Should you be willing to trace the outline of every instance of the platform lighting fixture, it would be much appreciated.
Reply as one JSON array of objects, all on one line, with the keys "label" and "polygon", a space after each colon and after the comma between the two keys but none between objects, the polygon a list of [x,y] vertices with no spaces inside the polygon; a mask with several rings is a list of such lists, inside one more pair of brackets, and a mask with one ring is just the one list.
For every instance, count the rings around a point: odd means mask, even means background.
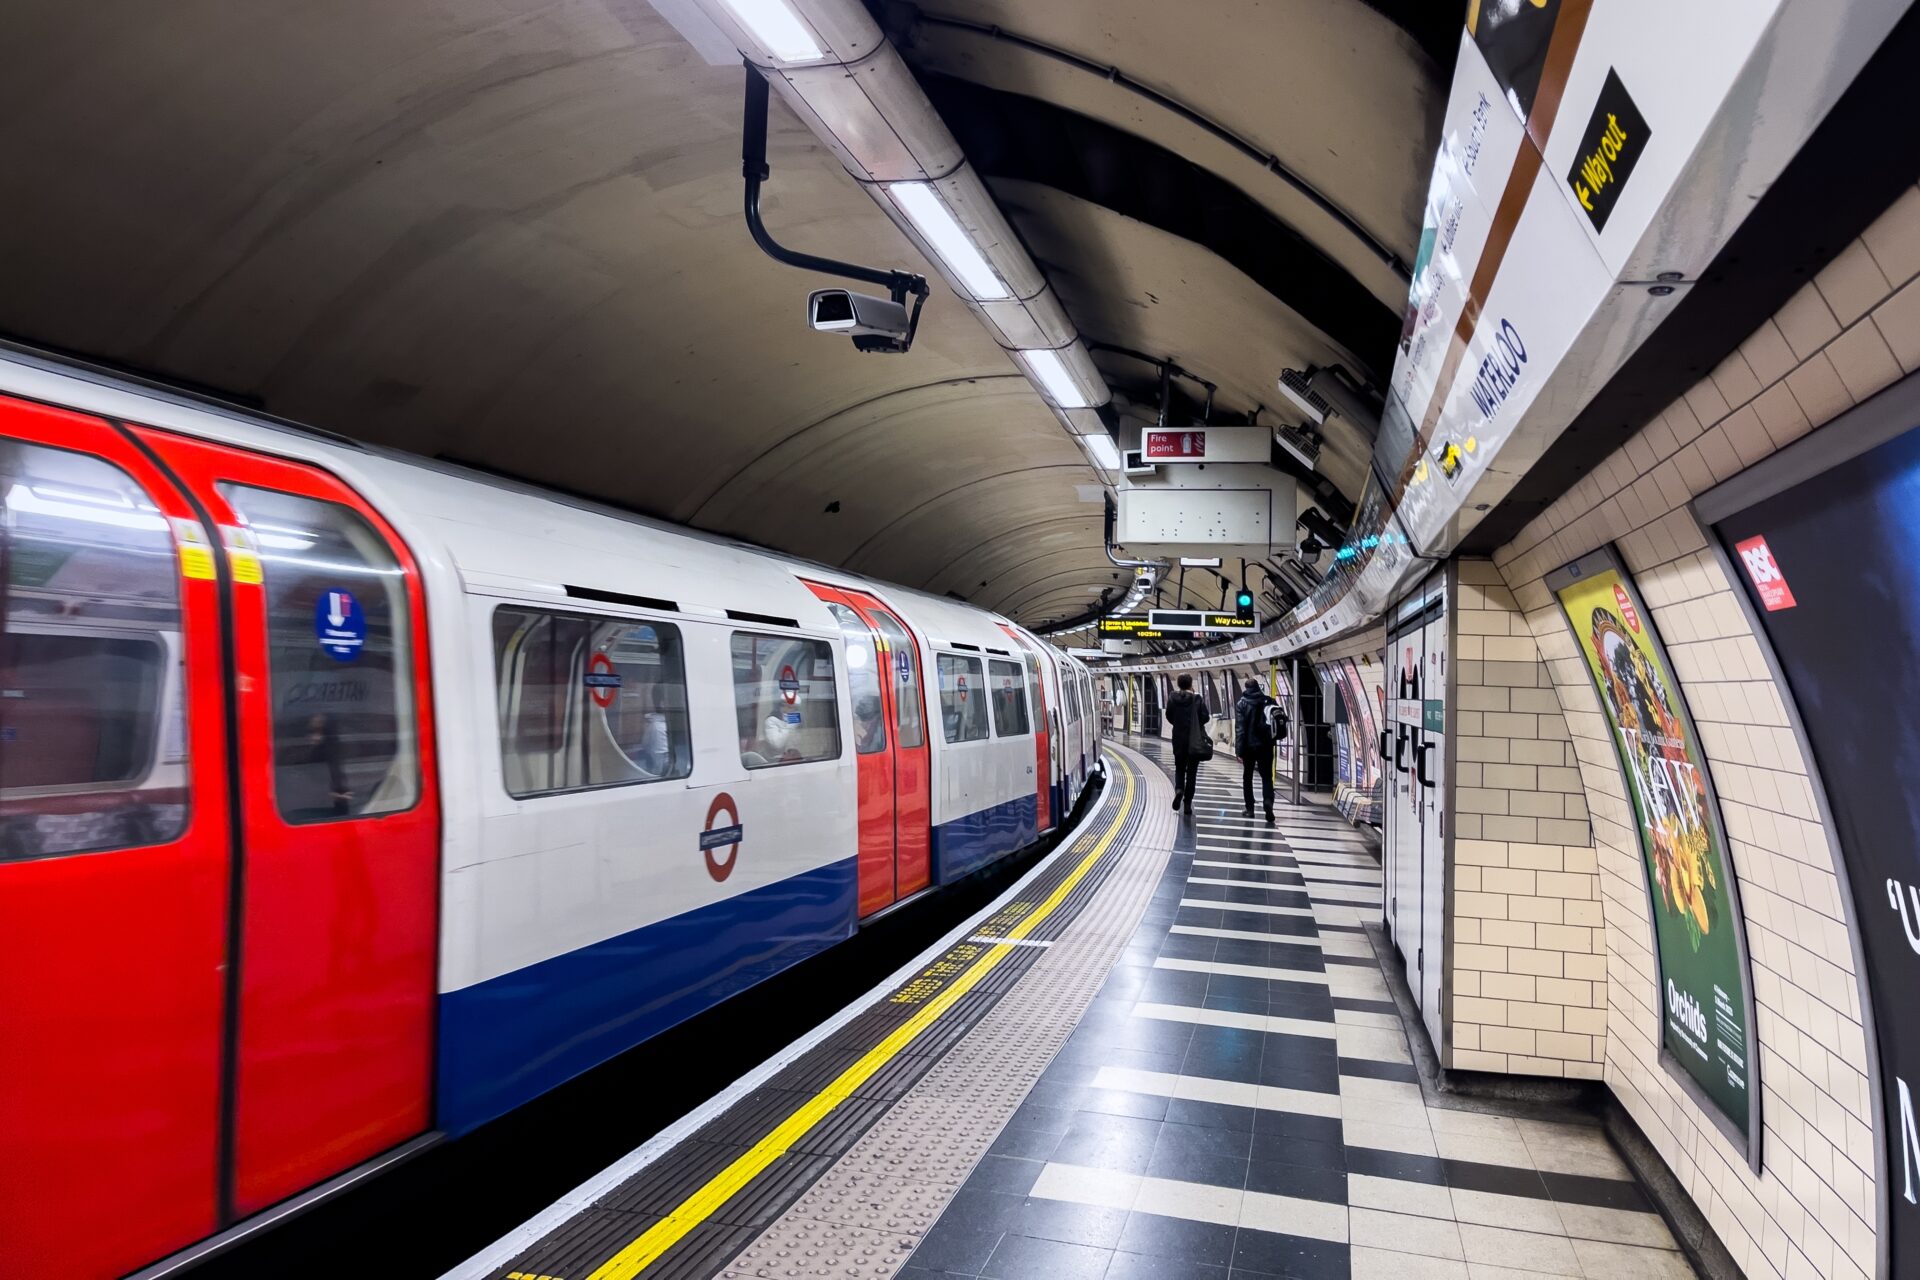
[{"label": "platform lighting fixture", "polygon": [[[1049,400],[1062,409],[1080,409],[1093,407],[1092,403],[1075,381],[1059,352],[1050,349],[1016,351],[1034,379],[1038,381]],[[1116,469],[1118,465],[1117,455],[1109,469]]]},{"label": "platform lighting fixture", "polygon": [[807,26],[785,0],[719,0],[725,9],[777,60],[783,63],[802,63],[818,61],[826,57],[826,53]]},{"label": "platform lighting fixture", "polygon": [[1118,469],[1120,461],[1117,447],[1111,438],[1104,434],[1090,434],[1079,437],[1100,466],[1104,469],[1110,471]]},{"label": "platform lighting fixture", "polygon": [[977,301],[998,301],[1012,298],[1012,292],[939,193],[928,182],[892,183],[884,188],[908,219],[958,278],[969,295]]}]

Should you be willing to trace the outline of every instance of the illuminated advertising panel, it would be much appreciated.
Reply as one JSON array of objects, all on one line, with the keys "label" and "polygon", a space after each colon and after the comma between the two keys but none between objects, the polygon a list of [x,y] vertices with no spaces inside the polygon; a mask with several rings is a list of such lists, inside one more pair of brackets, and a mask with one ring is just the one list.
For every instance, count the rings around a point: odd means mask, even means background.
[{"label": "illuminated advertising panel", "polygon": [[1920,1276],[1920,1019],[1915,1016],[1915,991],[1920,988],[1920,724],[1920,563],[1913,545],[1920,507],[1920,381],[1911,377],[1697,500],[1697,509],[1727,553],[1727,575],[1750,604],[1750,617],[1769,644],[1783,682],[1782,697],[1815,763],[1816,797],[1824,796],[1823,820],[1838,846],[1842,892],[1851,897],[1850,925],[1866,987],[1866,1040],[1875,1060],[1884,1174],[1877,1192],[1887,1198],[1888,1276]]},{"label": "illuminated advertising panel", "polygon": [[1750,1070],[1752,1011],[1743,922],[1727,856],[1724,830],[1697,735],[1650,617],[1623,564],[1604,548],[1548,576],[1601,700],[1632,809],[1651,896],[1663,1029],[1664,1061],[1694,1087],[1722,1129],[1752,1155],[1758,1097]]}]

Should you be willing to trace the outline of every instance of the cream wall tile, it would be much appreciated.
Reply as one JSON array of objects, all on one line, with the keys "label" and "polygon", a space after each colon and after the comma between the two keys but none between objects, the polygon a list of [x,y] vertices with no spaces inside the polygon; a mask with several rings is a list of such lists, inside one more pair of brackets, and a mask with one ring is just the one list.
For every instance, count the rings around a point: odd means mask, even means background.
[{"label": "cream wall tile", "polygon": [[1864,243],[1856,239],[1815,276],[1815,284],[1839,324],[1843,326],[1851,325],[1891,292],[1891,286]]},{"label": "cream wall tile", "polygon": [[1910,186],[1894,204],[1863,233],[1861,238],[1884,276],[1897,286],[1920,273],[1920,191]]},{"label": "cream wall tile", "polygon": [[1822,295],[1812,281],[1798,291],[1774,317],[1774,322],[1798,360],[1804,361],[1838,334],[1841,327]]},{"label": "cream wall tile", "polygon": [[1712,381],[1728,405],[1734,408],[1744,404],[1756,396],[1764,384],[1747,363],[1743,355],[1737,350],[1727,357],[1710,375]]},{"label": "cream wall tile", "polygon": [[1867,322],[1855,325],[1830,344],[1826,353],[1854,402],[1863,401],[1901,377],[1901,370],[1875,324]]},{"label": "cream wall tile", "polygon": [[1813,424],[1821,425],[1851,406],[1853,401],[1844,384],[1824,351],[1816,354],[1786,379],[1802,411]]},{"label": "cream wall tile", "polygon": [[1904,371],[1911,372],[1920,366],[1920,278],[1906,285],[1874,311],[1873,321]]},{"label": "cream wall tile", "polygon": [[1798,360],[1771,318],[1763,323],[1741,346],[1739,350],[1751,370],[1763,386],[1776,382],[1795,366]]}]

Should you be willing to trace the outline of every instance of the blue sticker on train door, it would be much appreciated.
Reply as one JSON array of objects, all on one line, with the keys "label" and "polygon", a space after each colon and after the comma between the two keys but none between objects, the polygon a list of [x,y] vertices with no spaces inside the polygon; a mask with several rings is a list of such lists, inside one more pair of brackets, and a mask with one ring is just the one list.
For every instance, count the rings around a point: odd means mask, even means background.
[{"label": "blue sticker on train door", "polygon": [[321,648],[337,661],[348,662],[357,660],[365,644],[366,624],[364,609],[352,593],[342,588],[329,588],[321,593],[316,601],[314,624],[315,634]]}]

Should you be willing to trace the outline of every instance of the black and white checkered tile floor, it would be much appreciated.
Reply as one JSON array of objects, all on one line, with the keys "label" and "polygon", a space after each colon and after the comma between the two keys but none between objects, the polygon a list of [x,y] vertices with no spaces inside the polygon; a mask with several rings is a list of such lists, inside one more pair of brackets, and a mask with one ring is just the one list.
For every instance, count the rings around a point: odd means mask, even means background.
[{"label": "black and white checkered tile floor", "polygon": [[[902,1277],[975,1276],[1022,1280],[1257,1280],[1262,1277],[1520,1280],[1541,1277],[1689,1277],[1695,1274],[1599,1129],[1426,1106],[1400,1021],[1361,921],[1379,918],[1381,876],[1375,842],[1323,805],[1277,806],[1275,829],[1243,818],[1238,764],[1225,758],[1202,766],[1195,814],[1181,823],[1173,857],[1139,928],[1073,1036],[910,1261]],[[1129,743],[1165,763],[1163,742]]]}]

